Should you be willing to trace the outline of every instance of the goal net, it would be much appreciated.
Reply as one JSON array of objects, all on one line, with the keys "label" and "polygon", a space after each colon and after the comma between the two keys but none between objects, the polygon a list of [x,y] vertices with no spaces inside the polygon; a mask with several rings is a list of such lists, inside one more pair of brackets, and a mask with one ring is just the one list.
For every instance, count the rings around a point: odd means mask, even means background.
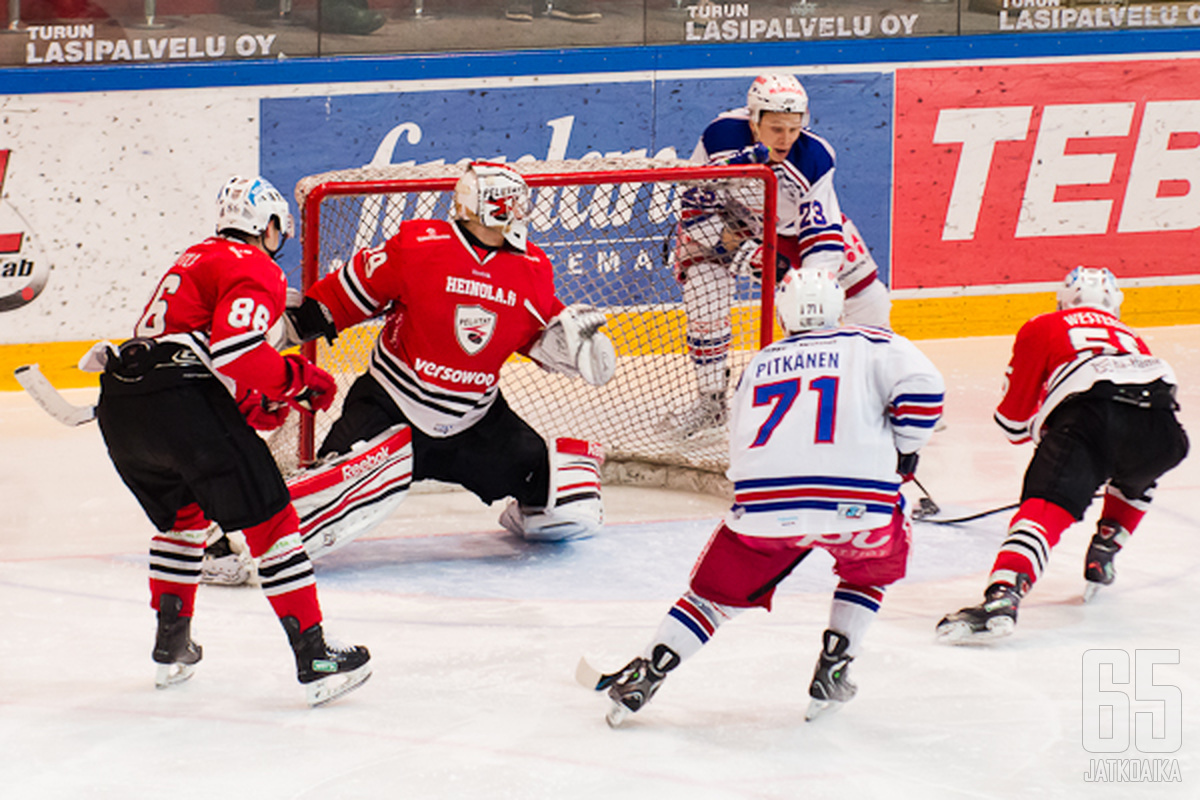
[{"label": "goal net", "polygon": [[[512,408],[547,439],[565,435],[602,442],[606,455],[605,481],[668,484],[662,468],[721,475],[727,467],[727,430],[690,442],[664,432],[664,418],[689,406],[697,396],[696,376],[687,347],[681,285],[675,275],[678,226],[685,192],[694,191],[735,198],[740,209],[753,208],[767,249],[765,263],[774,263],[775,177],[762,165],[703,167],[685,161],[619,157],[550,162],[524,160],[510,165],[524,176],[531,189],[529,239],[544,250],[555,267],[556,293],[565,304],[584,303],[600,308],[609,320],[603,329],[618,352],[615,378],[601,388],[545,370],[521,355],[512,356],[501,372],[501,390]],[[307,176],[297,184],[296,195],[302,213],[303,287],[343,265],[361,248],[378,245],[397,232],[401,220],[452,217],[453,185],[465,170],[466,164],[370,167]],[[733,336],[729,365],[735,378],[752,353],[773,338],[772,270],[765,271],[766,293],[753,276],[739,278],[732,316]],[[383,321],[378,318],[341,333],[333,345],[309,342],[307,354],[336,377],[341,397],[355,378],[366,370],[369,354]],[[309,460],[340,410],[337,402],[331,410],[302,420],[299,431],[285,432],[271,444],[281,462]]]}]

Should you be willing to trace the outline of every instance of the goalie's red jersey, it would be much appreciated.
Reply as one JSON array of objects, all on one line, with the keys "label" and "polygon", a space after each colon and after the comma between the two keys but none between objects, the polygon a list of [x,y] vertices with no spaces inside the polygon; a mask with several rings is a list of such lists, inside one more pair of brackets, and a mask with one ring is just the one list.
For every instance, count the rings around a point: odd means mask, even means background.
[{"label": "goalie's red jersey", "polygon": [[1017,334],[1007,371],[1004,396],[995,413],[995,419],[1013,443],[1040,439],[1041,425],[1058,404],[1069,397],[1087,391],[1102,380],[1121,385],[1147,384],[1160,379],[1175,385],[1174,373],[1166,362],[1153,356],[1142,338],[1112,314],[1096,308],[1076,307],[1038,316],[1025,323]]},{"label": "goalie's red jersey", "polygon": [[397,234],[380,246],[359,251],[347,265],[320,280],[307,293],[330,309],[338,331],[386,311],[386,322],[371,353],[369,371],[389,393],[412,424],[429,435],[441,437],[461,432],[483,417],[497,397],[500,369],[514,352],[526,353],[542,332],[543,324],[565,307],[554,294],[552,265],[539,247],[529,243],[527,253],[473,247],[454,223],[437,220],[403,221]]},{"label": "goalie's red jersey", "polygon": [[135,336],[179,343],[191,349],[226,385],[236,397],[250,387],[273,399],[281,397],[287,385],[288,370],[281,355],[268,343],[269,332],[285,309],[286,279],[280,267],[264,251],[244,243],[219,237],[212,237],[187,249],[161,280],[135,328]]}]

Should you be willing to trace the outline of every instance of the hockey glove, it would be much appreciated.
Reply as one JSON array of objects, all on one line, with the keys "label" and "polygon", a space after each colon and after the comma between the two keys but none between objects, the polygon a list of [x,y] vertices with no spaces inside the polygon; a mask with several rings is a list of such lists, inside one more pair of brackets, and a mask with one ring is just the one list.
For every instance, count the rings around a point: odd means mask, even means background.
[{"label": "hockey glove", "polygon": [[330,407],[336,395],[336,383],[331,375],[299,355],[290,354],[283,356],[288,371],[287,384],[282,399],[299,408],[309,412],[321,411]]},{"label": "hockey glove", "polygon": [[285,422],[291,409],[287,404],[271,402],[259,391],[250,389],[239,402],[239,409],[248,424],[256,430],[265,431],[275,430]]},{"label": "hockey glove", "polygon": [[761,142],[746,146],[733,155],[719,162],[728,165],[759,164],[765,164],[770,162],[770,148]]},{"label": "hockey glove", "polygon": [[282,317],[285,327],[288,341],[293,345],[313,340],[320,336],[324,337],[328,343],[332,344],[336,338],[338,333],[334,324],[332,314],[324,304],[311,297],[306,297],[295,306],[289,305]]},{"label": "hockey glove", "polygon": [[900,476],[903,482],[909,482],[914,480],[919,457],[917,452],[907,454],[897,451],[897,472]]},{"label": "hockey glove", "polygon": [[576,304],[564,309],[549,322],[538,341],[530,348],[529,356],[548,369],[579,376],[592,385],[601,385],[610,380],[615,372],[615,352],[611,341],[598,329],[607,322],[604,313],[591,306]]}]

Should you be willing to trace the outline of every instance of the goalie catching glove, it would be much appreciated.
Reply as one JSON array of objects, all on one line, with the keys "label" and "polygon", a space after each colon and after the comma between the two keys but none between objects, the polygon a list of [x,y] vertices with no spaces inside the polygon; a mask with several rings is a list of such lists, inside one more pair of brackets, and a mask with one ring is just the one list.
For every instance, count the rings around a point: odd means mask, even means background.
[{"label": "goalie catching glove", "polygon": [[611,342],[599,329],[607,322],[605,315],[596,308],[581,304],[575,304],[565,308],[548,322],[539,339],[530,349],[529,356],[547,369],[570,375],[578,375],[591,385],[599,386],[608,382],[615,373],[615,351]]}]

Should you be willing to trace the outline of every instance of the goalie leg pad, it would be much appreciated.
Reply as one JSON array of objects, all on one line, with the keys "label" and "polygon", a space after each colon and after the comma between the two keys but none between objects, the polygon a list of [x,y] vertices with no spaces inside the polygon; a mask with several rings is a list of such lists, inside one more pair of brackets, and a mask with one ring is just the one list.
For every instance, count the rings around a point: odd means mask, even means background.
[{"label": "goalie leg pad", "polygon": [[601,496],[600,467],[603,461],[602,447],[598,443],[575,439],[558,438],[551,453],[551,482],[548,505],[544,508],[521,507],[514,499],[505,509],[500,518],[500,524],[513,533],[530,541],[557,542],[586,538],[598,534],[603,526],[603,505]]},{"label": "goalie leg pad", "polygon": [[412,482],[412,454],[411,431],[408,425],[399,423],[368,441],[356,443],[349,452],[302,471],[287,481],[293,504],[300,518],[300,534],[309,557],[314,559],[338,548],[376,527],[403,501]]}]

